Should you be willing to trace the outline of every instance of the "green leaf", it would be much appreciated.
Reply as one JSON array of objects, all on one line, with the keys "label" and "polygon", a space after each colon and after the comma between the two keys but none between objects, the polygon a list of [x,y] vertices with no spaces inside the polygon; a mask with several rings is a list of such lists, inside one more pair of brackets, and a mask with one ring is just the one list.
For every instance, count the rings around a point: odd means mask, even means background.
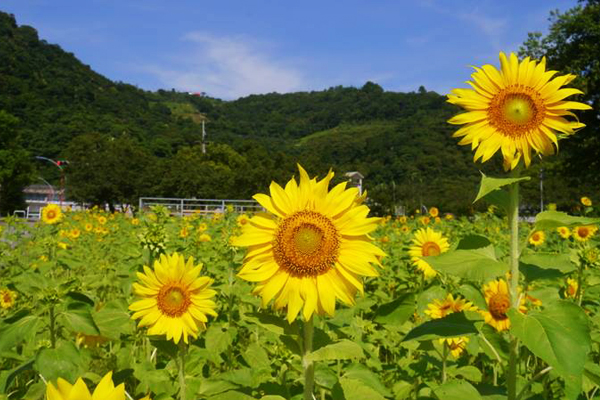
[{"label": "green leaf", "polygon": [[437,256],[431,256],[424,258],[436,271],[456,276],[465,279],[476,281],[487,281],[505,274],[509,267],[508,265],[495,259],[488,250],[477,249],[479,250],[456,250],[447,252]]},{"label": "green leaf", "polygon": [[35,363],[37,371],[49,381],[55,382],[60,377],[70,382],[74,382],[84,372],[80,366],[80,353],[73,343],[69,342],[63,342],[55,349],[50,349],[46,348],[41,350],[36,357]]},{"label": "green leaf", "polygon": [[456,368],[457,367],[452,367],[448,368],[448,374],[453,377],[461,377],[468,380],[475,382],[481,382],[482,377],[482,373],[477,367],[470,365],[460,367]]},{"label": "green leaf", "polygon": [[535,230],[554,229],[563,226],[570,227],[580,225],[585,225],[600,224],[600,218],[592,218],[571,216],[563,212],[555,211],[544,211],[536,215],[535,226]]},{"label": "green leaf", "polygon": [[476,320],[467,319],[464,312],[459,312],[457,313],[453,313],[443,318],[428,321],[412,329],[405,337],[403,341],[417,340],[421,341],[447,337],[463,336],[477,333],[478,331],[475,325]]},{"label": "green leaf", "polygon": [[127,309],[127,304],[124,300],[121,299],[108,302],[99,311],[92,311],[92,315],[101,335],[111,339],[119,339],[121,334],[129,334],[133,332],[133,322]]},{"label": "green leaf", "polygon": [[464,399],[474,400],[481,399],[481,396],[475,387],[463,380],[460,381],[454,380],[453,381],[449,381],[441,385],[433,390],[434,394],[440,399],[447,400],[466,400]]},{"label": "green leaf", "polygon": [[322,347],[308,355],[307,358],[312,361],[334,360],[355,359],[359,359],[364,358],[364,354],[362,348],[356,343],[346,339],[343,339],[335,343]]},{"label": "green leaf", "polygon": [[365,366],[361,364],[354,364],[344,369],[345,371],[343,377],[344,378],[352,379],[360,381],[367,386],[368,386],[376,391],[381,395],[387,397],[391,397],[392,394],[379,379],[378,375]]},{"label": "green leaf", "polygon": [[512,309],[507,312],[511,321],[511,332],[534,354],[553,367],[555,371],[565,379],[567,398],[576,399],[580,391],[584,367],[591,345],[590,330],[587,317],[580,307],[569,301],[557,301],[547,305],[543,311],[533,311],[524,315]]},{"label": "green leaf", "polygon": [[220,355],[222,352],[226,351],[233,341],[233,338],[231,334],[227,329],[222,327],[218,325],[211,325],[206,332],[205,337],[205,347],[209,350],[212,357],[212,361],[219,363],[221,362]]},{"label": "green leaf", "polygon": [[207,399],[214,400],[256,400],[252,397],[242,392],[232,390],[213,396],[212,396]]},{"label": "green leaf", "polygon": [[340,384],[343,390],[344,395],[346,399],[358,399],[381,400],[385,400],[385,398],[378,392],[366,384],[359,380],[342,377],[340,380]]},{"label": "green leaf", "polygon": [[532,254],[523,255],[519,261],[525,264],[530,264],[543,269],[555,269],[560,271],[565,274],[573,271],[577,269],[577,266],[572,263],[569,254],[544,253],[536,253]]},{"label": "green leaf", "polygon": [[491,241],[486,237],[478,235],[468,235],[462,238],[461,238],[456,248],[458,250],[473,250],[477,249],[486,248],[492,245]]},{"label": "green leaf", "polygon": [[29,340],[35,335],[42,320],[37,316],[33,315],[29,315],[29,312],[23,311],[18,314],[13,318],[5,320],[5,325],[0,327],[0,352],[7,350],[24,341]]},{"label": "green leaf", "polygon": [[297,325],[295,324],[290,325],[290,324],[281,318],[268,313],[256,312],[258,313],[250,313],[245,315],[244,319],[254,324],[257,324],[265,329],[278,335],[288,334],[289,335],[297,335],[298,333]]},{"label": "green leaf", "polygon": [[482,177],[479,191],[475,200],[474,199],[474,203],[491,193],[505,186],[510,185],[517,182],[523,181],[530,180],[530,177],[510,178],[494,178],[486,176],[484,173],[481,173]]},{"label": "green leaf", "polygon": [[258,343],[254,342],[248,346],[246,351],[243,356],[246,361],[251,368],[255,369],[266,368],[270,368],[271,362],[267,353]]},{"label": "green leaf", "polygon": [[375,322],[385,325],[399,326],[405,323],[413,314],[416,306],[414,294],[411,293],[403,296],[390,302],[383,304],[376,309],[375,316]]},{"label": "green leaf", "polygon": [[88,304],[80,302],[73,302],[68,305],[68,309],[60,314],[59,317],[68,329],[75,333],[82,333],[90,335],[99,335],[100,333],[93,319],[90,311],[90,307]]}]

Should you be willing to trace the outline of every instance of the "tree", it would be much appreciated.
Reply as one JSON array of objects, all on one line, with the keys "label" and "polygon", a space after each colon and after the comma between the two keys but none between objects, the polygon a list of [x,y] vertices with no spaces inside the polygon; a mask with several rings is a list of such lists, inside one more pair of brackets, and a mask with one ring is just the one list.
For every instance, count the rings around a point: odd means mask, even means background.
[{"label": "tree", "polygon": [[522,56],[527,55],[538,58],[542,55],[546,56],[549,68],[565,73],[571,73],[578,76],[571,84],[586,93],[576,100],[592,104],[593,110],[578,113],[579,118],[587,125],[581,132],[561,143],[561,151],[566,155],[562,164],[563,174],[571,181],[569,186],[579,188],[580,194],[600,186],[600,156],[600,91],[600,0],[588,0],[564,13],[552,11],[549,19],[551,23],[549,33],[545,36],[538,32],[529,34],[528,38],[520,50]]},{"label": "tree", "polygon": [[155,159],[144,149],[128,136],[123,136],[119,138],[111,138],[97,133],[79,136],[72,140],[66,151],[69,162],[67,170],[67,185],[69,198],[79,202],[103,206],[107,203],[112,211],[116,204],[123,204],[136,205],[139,197],[151,194],[153,186],[156,182],[156,174]]},{"label": "tree", "polygon": [[20,136],[16,128],[18,126],[19,120],[3,110],[0,110],[0,215],[10,213],[16,209],[24,208],[24,200],[23,189],[32,181],[34,168],[29,154],[19,143]]}]

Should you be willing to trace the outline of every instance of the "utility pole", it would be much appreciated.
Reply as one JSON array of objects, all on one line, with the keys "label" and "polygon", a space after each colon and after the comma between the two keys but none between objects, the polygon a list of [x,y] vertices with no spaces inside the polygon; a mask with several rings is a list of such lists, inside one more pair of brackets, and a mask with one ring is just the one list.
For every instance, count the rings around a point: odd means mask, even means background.
[{"label": "utility pole", "polygon": [[202,153],[205,154],[206,154],[206,143],[205,139],[206,135],[205,126],[205,122],[203,118],[202,123]]},{"label": "utility pole", "polygon": [[539,176],[540,180],[540,212],[543,212],[544,210],[543,190],[543,186],[544,170],[543,168],[540,168],[540,172]]}]

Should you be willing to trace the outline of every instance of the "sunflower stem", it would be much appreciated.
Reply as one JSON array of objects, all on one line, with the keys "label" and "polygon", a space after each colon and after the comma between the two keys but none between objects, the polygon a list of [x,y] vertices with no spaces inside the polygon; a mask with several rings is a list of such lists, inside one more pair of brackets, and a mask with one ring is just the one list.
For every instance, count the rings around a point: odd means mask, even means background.
[{"label": "sunflower stem", "polygon": [[303,345],[303,356],[302,363],[304,371],[305,382],[304,389],[304,400],[313,400],[314,378],[314,363],[308,357],[312,351],[314,327],[312,315],[308,320],[304,322],[304,327],[303,331],[304,336]]},{"label": "sunflower stem", "polygon": [[447,363],[448,349],[448,345],[445,340],[443,343],[442,362],[442,383],[445,383],[447,379]]},{"label": "sunflower stem", "polygon": [[[518,293],[519,271],[519,234],[518,229],[519,207],[519,184],[516,182],[509,186],[509,196],[510,200],[508,212],[508,220],[510,228],[510,266],[511,270],[510,285],[511,307],[518,310],[520,301]],[[517,395],[516,390],[517,367],[518,359],[518,339],[511,336],[509,361],[507,381],[508,400],[515,400]],[[518,177],[516,172],[513,177]]]},{"label": "sunflower stem", "polygon": [[179,343],[179,361],[178,366],[179,388],[179,400],[186,400],[186,393],[185,370],[185,358],[187,350],[186,344],[182,340]]},{"label": "sunflower stem", "polygon": [[56,346],[56,338],[55,321],[54,304],[52,304],[49,309],[49,318],[50,322],[49,326],[50,334],[51,347],[53,350]]},{"label": "sunflower stem", "polygon": [[581,306],[582,302],[582,297],[583,293],[582,289],[583,281],[583,276],[585,268],[584,261],[585,260],[580,259],[580,261],[578,271],[578,277],[577,284],[578,284],[576,292],[575,297],[576,300],[578,305]]}]

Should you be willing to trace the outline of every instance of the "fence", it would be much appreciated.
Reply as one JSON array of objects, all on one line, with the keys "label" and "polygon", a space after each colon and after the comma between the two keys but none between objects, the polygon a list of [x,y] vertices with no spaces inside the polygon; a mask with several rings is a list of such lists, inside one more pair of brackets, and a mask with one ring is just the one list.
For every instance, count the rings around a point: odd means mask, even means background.
[{"label": "fence", "polygon": [[223,200],[211,199],[194,199],[172,198],[143,197],[139,199],[139,210],[145,210],[152,206],[159,205],[166,207],[170,210],[172,214],[177,214],[181,216],[197,213],[222,213],[228,210],[241,213],[261,211],[264,209],[254,200],[237,200],[227,199]]}]

